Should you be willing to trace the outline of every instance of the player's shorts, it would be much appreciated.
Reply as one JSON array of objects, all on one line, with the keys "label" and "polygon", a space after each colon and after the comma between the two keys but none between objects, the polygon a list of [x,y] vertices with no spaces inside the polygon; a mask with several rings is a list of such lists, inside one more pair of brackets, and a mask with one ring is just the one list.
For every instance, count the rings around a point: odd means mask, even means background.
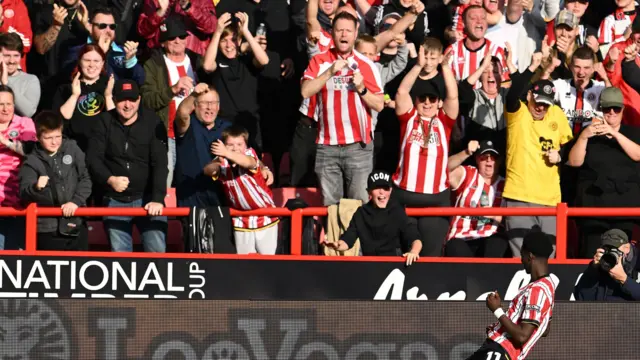
[{"label": "player's shorts", "polygon": [[501,346],[492,340],[487,339],[481,347],[481,348],[465,360],[512,360]]}]

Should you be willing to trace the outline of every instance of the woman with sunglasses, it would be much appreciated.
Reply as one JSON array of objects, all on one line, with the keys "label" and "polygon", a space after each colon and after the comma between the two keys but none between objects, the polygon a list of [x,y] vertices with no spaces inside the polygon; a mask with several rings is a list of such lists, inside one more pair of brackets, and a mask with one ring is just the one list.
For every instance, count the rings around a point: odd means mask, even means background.
[{"label": "woman with sunglasses", "polygon": [[112,110],[115,106],[111,95],[114,81],[113,76],[107,76],[105,64],[106,57],[100,46],[93,44],[87,44],[82,48],[77,65],[72,74],[71,84],[66,84],[59,87],[53,99],[54,109],[59,111],[66,121],[64,128],[66,136],[76,141],[83,152],[86,152],[91,135],[95,117],[104,111]]},{"label": "woman with sunglasses", "polygon": [[[585,128],[574,141],[568,157],[567,165],[578,168],[578,176],[576,206],[583,207],[640,207],[640,178],[638,166],[640,159],[640,129],[623,124],[624,99],[621,89],[610,87],[603,90],[600,96],[600,107],[604,118],[594,118],[591,125]],[[623,230],[631,238],[633,228],[637,222],[631,218],[599,217],[601,218],[580,218],[577,222],[580,234],[579,253],[580,258],[592,258],[601,244],[601,235],[608,230],[615,228]]]},{"label": "woman with sunglasses", "polygon": [[[393,177],[393,181],[396,187],[392,194],[392,199],[408,207],[449,207],[451,203],[447,169],[449,149],[449,138],[459,112],[458,89],[456,81],[445,55],[441,60],[442,68],[441,72],[444,79],[446,90],[446,97],[442,96],[436,86],[430,82],[426,82],[414,88],[414,84],[426,65],[425,49],[421,45],[417,64],[406,74],[399,87],[396,96],[396,114],[400,123],[400,159],[397,170]],[[423,256],[440,256],[445,238],[449,229],[449,217],[420,217],[417,222],[423,246]]]}]

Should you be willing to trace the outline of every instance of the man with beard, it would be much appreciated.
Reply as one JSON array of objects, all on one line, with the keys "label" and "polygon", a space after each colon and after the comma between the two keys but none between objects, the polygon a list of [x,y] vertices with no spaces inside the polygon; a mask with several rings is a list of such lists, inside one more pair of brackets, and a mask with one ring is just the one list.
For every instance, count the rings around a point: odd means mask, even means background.
[{"label": "man with beard", "polygon": [[363,256],[397,256],[401,254],[405,257],[407,266],[418,260],[422,245],[415,221],[408,217],[404,207],[395,202],[389,202],[392,189],[391,175],[383,171],[374,171],[369,176],[367,182],[367,189],[370,200],[355,212],[347,229],[338,242],[324,242],[325,246],[341,251],[345,251],[353,247],[357,239],[360,239]]},{"label": "man with beard", "polygon": [[314,56],[304,74],[301,90],[304,99],[318,95],[319,119],[315,170],[321,187],[325,206],[337,204],[345,194],[343,182],[346,182],[346,197],[366,201],[368,197],[365,189],[366,179],[373,166],[372,120],[373,111],[380,112],[384,106],[384,99],[379,71],[368,58],[354,50],[357,28],[357,19],[344,11],[334,18],[332,37],[336,46],[331,50]]},{"label": "man with beard", "polygon": [[[114,74],[117,79],[123,78],[135,80],[141,86],[144,81],[144,71],[136,56],[138,48],[138,42],[127,41],[121,46],[115,42],[117,26],[115,14],[110,8],[98,8],[91,14],[91,31],[87,43],[95,43],[101,48],[106,55],[107,59],[106,67],[108,74]],[[66,54],[66,59],[63,66],[73,68],[77,63],[78,57],[83,45],[79,45],[70,49]]]},{"label": "man with beard", "polygon": [[541,338],[548,336],[554,305],[554,298],[557,285],[550,276],[548,265],[548,260],[553,250],[549,236],[540,232],[530,232],[524,239],[521,260],[526,272],[531,275],[531,282],[522,288],[510,303],[506,313],[501,307],[501,298],[497,291],[489,294],[486,300],[486,305],[494,314],[498,321],[487,328],[487,339],[478,351],[471,355],[467,360],[482,360],[525,359],[533,347]]},{"label": "man with beard", "polygon": [[[57,0],[53,4],[41,6],[33,22],[34,34],[34,46],[36,54],[30,56],[29,68],[41,79],[43,93],[54,93],[59,84],[68,83],[68,74],[61,71],[65,54],[74,46],[86,44],[87,35],[90,31],[89,15],[86,7],[81,0]],[[51,107],[52,97],[43,97],[39,107],[47,109]]]},{"label": "man with beard", "polygon": [[[486,54],[488,53],[500,59],[503,71],[502,80],[505,81],[509,79],[507,69],[505,50],[503,47],[484,37],[488,28],[487,19],[487,14],[484,8],[477,6],[469,6],[463,14],[463,18],[465,25],[465,32],[467,36],[463,39],[457,41],[445,50],[445,54],[451,54],[450,65],[457,81],[467,78],[477,70]],[[476,89],[481,85],[477,82]]]},{"label": "man with beard", "polygon": [[167,217],[162,215],[166,193],[167,165],[167,139],[166,130],[162,122],[154,112],[140,107],[140,94],[137,83],[131,80],[119,80],[114,84],[113,97],[117,109],[100,114],[100,119],[94,128],[94,135],[89,145],[87,160],[93,183],[102,187],[104,207],[145,208],[149,217],[105,216],[104,226],[111,243],[112,252],[133,252],[132,230],[134,222],[141,234],[144,249],[148,252],[166,252]]},{"label": "man with beard", "polygon": [[[536,53],[532,58],[529,68],[514,80],[506,98],[507,145],[506,180],[503,196],[507,207],[555,207],[561,201],[560,180],[558,166],[562,161],[559,149],[573,138],[566,116],[560,107],[554,104],[556,89],[550,80],[539,80],[529,88],[530,79],[541,63],[542,53]],[[544,233],[556,236],[556,217],[535,216],[506,217],[506,225],[513,257],[521,256],[521,248],[524,235],[534,227],[539,227]],[[526,93],[526,103],[521,100]]]},{"label": "man with beard", "polygon": [[0,53],[2,57],[2,63],[0,63],[0,84],[9,86],[17,96],[15,100],[15,110],[18,115],[22,116],[31,117],[35,113],[39,103],[41,94],[40,84],[36,76],[25,72],[19,69],[21,61],[24,57],[23,47],[23,43],[18,35],[13,33],[9,33],[0,35]]}]

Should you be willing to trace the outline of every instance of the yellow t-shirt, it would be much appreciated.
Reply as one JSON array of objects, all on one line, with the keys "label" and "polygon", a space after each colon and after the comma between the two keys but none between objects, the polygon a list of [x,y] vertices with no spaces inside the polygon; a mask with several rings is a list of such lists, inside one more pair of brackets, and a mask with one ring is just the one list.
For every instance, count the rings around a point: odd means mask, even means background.
[{"label": "yellow t-shirt", "polygon": [[573,136],[566,116],[560,107],[554,105],[550,107],[543,120],[535,121],[528,110],[527,105],[521,102],[520,109],[514,113],[505,112],[505,118],[507,122],[506,181],[502,197],[520,201],[549,206],[556,206],[561,200],[559,166],[547,164],[545,155],[546,151],[553,149],[560,150],[560,146],[570,141]]}]

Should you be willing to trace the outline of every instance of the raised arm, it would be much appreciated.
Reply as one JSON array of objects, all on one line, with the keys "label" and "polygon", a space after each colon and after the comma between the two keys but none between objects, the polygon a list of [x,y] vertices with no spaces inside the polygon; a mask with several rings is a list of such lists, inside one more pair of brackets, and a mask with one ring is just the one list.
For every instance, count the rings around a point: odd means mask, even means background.
[{"label": "raised arm", "polygon": [[531,64],[528,69],[515,79],[514,80],[510,89],[506,97],[506,110],[510,113],[515,113],[521,108],[520,99],[528,89],[529,83],[535,72],[540,65],[542,58],[542,53],[533,53]]},{"label": "raised arm", "polygon": [[424,48],[421,46],[419,50],[418,61],[405,76],[399,86],[395,97],[396,107],[396,115],[402,115],[407,113],[413,106],[413,101],[411,97],[411,91],[420,73],[424,67],[426,62],[424,52]]},{"label": "raised arm", "polygon": [[[404,16],[394,24],[389,30],[381,32],[381,33],[375,36],[377,49],[381,51],[397,36],[405,32],[410,26],[414,24],[418,17],[424,10],[424,4],[418,0],[412,5],[409,11],[405,12]],[[368,4],[366,0],[363,1]]]},{"label": "raised arm", "polygon": [[34,37],[34,45],[35,49],[39,54],[43,55],[51,49],[56,42],[65,20],[68,14],[67,10],[63,7],[61,7],[54,3],[53,6],[53,22],[49,28],[43,33],[39,34]]},{"label": "raised arm", "polygon": [[443,103],[443,110],[447,116],[452,119],[456,119],[458,117],[459,113],[458,88],[456,80],[452,70],[448,65],[449,61],[446,55],[441,65],[442,70],[442,74],[444,79],[446,91],[446,96]]},{"label": "raised arm", "polygon": [[66,120],[70,120],[73,116],[78,100],[81,94],[81,86],[80,77],[81,75],[79,71],[74,78],[71,85],[72,92],[69,98],[61,105],[59,109],[60,113]]},{"label": "raised arm", "polygon": [[219,45],[223,31],[227,27],[231,24],[231,14],[227,13],[223,13],[218,19],[218,23],[215,31],[205,53],[203,61],[203,70],[209,73],[214,72],[217,68],[217,62],[216,62],[218,51]]},{"label": "raised arm", "polygon": [[191,115],[195,109],[195,104],[197,97],[209,91],[209,86],[205,83],[200,83],[195,87],[193,92],[186,98],[181,102],[177,110],[174,126],[175,133],[179,136],[184,135],[189,128],[190,124]]},{"label": "raised arm", "polygon": [[262,48],[259,43],[254,37],[251,33],[248,27],[249,23],[249,16],[245,13],[237,13],[235,18],[238,18],[240,22],[241,32],[244,38],[247,42],[253,54],[254,58],[254,64],[258,67],[262,67],[266,66],[269,62],[269,58],[266,52]]},{"label": "raised arm", "polygon": [[317,42],[317,38],[311,35],[321,31],[321,25],[317,18],[319,5],[318,0],[308,0],[306,8],[306,30],[307,40],[314,46]]}]

